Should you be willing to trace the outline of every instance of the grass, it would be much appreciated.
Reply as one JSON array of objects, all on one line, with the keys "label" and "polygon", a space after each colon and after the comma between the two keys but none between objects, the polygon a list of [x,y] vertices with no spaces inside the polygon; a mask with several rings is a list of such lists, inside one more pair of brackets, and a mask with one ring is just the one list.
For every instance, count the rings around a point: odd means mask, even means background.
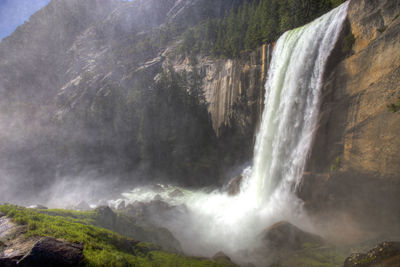
[{"label": "grass", "polygon": [[155,266],[166,266],[177,267],[181,266],[190,267],[211,266],[209,267],[236,266],[232,264],[226,264],[190,257],[169,253],[162,251],[159,246],[149,243],[139,242],[106,229],[98,227],[92,225],[95,221],[97,215],[95,211],[86,212],[82,212],[62,210],[34,210],[12,205],[0,205],[0,211],[10,218],[18,224],[27,226],[26,237],[35,236],[48,236],[66,240],[66,241],[84,244],[84,252],[85,259],[81,266]]},{"label": "grass", "polygon": [[274,265],[274,267],[280,266],[281,267],[287,267],[291,266],[302,267],[334,267],[341,266],[345,260],[348,254],[347,250],[343,250],[334,248],[321,248],[313,249],[305,249],[294,254],[283,256],[277,265]]}]

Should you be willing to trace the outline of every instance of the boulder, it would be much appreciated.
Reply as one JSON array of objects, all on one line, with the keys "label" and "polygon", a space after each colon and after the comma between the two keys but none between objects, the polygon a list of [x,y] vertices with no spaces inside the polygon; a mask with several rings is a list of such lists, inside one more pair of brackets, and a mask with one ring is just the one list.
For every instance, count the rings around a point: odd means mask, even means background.
[{"label": "boulder", "polygon": [[163,199],[160,194],[157,194],[153,199],[153,201],[163,201]]},{"label": "boulder", "polygon": [[103,227],[113,230],[115,227],[116,222],[117,218],[117,214],[113,212],[113,211],[110,207],[106,206],[100,206],[102,207],[98,207],[95,209],[96,215],[96,222],[102,226]]},{"label": "boulder", "polygon": [[377,246],[373,249],[366,253],[354,253],[344,261],[344,267],[396,267],[400,266],[400,242],[383,242]]},{"label": "boulder", "polygon": [[212,258],[215,262],[219,264],[223,264],[225,266],[239,266],[232,261],[230,257],[225,254],[224,252],[220,251],[219,252],[215,254]]},{"label": "boulder", "polygon": [[16,256],[14,257],[10,257],[0,258],[0,266],[5,267],[11,267],[18,266],[17,264],[19,259],[20,261],[21,257],[22,256]]},{"label": "boulder", "polygon": [[121,201],[116,207],[117,210],[121,210],[125,209],[126,205],[125,201]]},{"label": "boulder", "polygon": [[230,257],[225,254],[224,252],[220,251],[219,252],[215,254],[212,258],[214,261],[223,260],[231,261]]},{"label": "boulder", "polygon": [[171,198],[183,197],[184,195],[184,194],[181,190],[177,189],[175,189],[175,190],[169,193],[168,196]]},{"label": "boulder", "polygon": [[80,203],[73,207],[74,210],[83,211],[87,211],[91,210],[91,208],[89,204],[85,201],[81,201]]},{"label": "boulder", "polygon": [[233,196],[238,194],[240,192],[240,188],[243,180],[243,176],[241,175],[239,175],[231,180],[228,184],[227,189],[228,195],[229,195]]},{"label": "boulder", "polygon": [[296,250],[312,246],[312,247],[316,247],[321,246],[324,242],[322,238],[318,236],[304,231],[295,226],[290,223],[285,221],[281,221],[273,225],[262,232],[261,236],[263,243],[272,249],[281,250]]},{"label": "boulder", "polygon": [[38,241],[33,247],[28,254],[27,254],[19,261],[17,266],[32,267],[62,266],[78,266],[82,262],[84,258],[83,253],[83,244],[79,244],[71,243],[53,238],[49,237],[45,237]]}]

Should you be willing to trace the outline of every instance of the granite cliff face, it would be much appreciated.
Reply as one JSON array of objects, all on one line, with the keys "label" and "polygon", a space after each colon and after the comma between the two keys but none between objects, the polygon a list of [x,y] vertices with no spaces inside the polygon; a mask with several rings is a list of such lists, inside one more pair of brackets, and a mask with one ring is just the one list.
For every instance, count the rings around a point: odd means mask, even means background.
[{"label": "granite cliff face", "polygon": [[[163,63],[163,67],[172,66],[177,73],[188,72],[196,70],[201,78],[201,86],[208,107],[213,129],[219,141],[219,147],[224,162],[231,162],[227,165],[234,166],[240,165],[251,159],[257,130],[260,122],[263,109],[263,102],[265,90],[264,86],[272,53],[272,45],[264,45],[252,52],[243,52],[240,58],[236,59],[215,59],[205,56],[198,56],[194,63],[187,57],[170,57]],[[228,175],[236,175],[241,172],[238,170]]]},{"label": "granite cliff face", "polygon": [[[110,0],[77,0],[71,1],[53,0],[11,35],[0,42],[0,127],[7,130],[1,132],[0,149],[0,173],[13,190],[0,189],[0,194],[6,200],[27,190],[33,192],[47,188],[60,177],[77,176],[91,169],[96,169],[95,177],[103,177],[111,172],[127,181],[150,178],[183,181],[192,186],[217,184],[227,169],[248,159],[251,152],[254,129],[252,118],[246,131],[240,133],[240,141],[249,139],[249,143],[242,143],[236,140],[224,141],[213,132],[212,123],[207,121],[207,112],[193,110],[179,121],[174,121],[176,110],[164,101],[164,112],[145,110],[150,96],[154,95],[157,78],[164,71],[163,64],[179,45],[179,36],[188,27],[210,17],[219,17],[240,1],[181,0],[161,1],[140,1],[126,2]],[[232,151],[238,147],[247,149],[247,153],[224,157],[225,152]],[[165,173],[160,163],[175,157],[175,163],[163,164],[173,172]],[[232,116],[218,115],[223,120],[214,125],[233,122]],[[148,146],[159,160],[151,165]],[[249,79],[251,83],[263,84],[258,77]],[[254,114],[252,110],[245,114],[246,121]],[[243,59],[239,65],[237,72],[246,64]],[[235,97],[228,106],[232,107],[239,97]],[[163,128],[158,130],[152,125],[160,125],[164,122]],[[175,122],[171,126],[164,116]],[[257,95],[251,95],[251,101],[255,101]],[[217,104],[210,96],[207,101]],[[142,144],[147,137],[147,148]],[[251,58],[259,60],[255,53]],[[226,143],[239,145],[228,147]],[[234,72],[228,68],[226,72]],[[214,80],[220,76],[209,78]]]},{"label": "granite cliff face", "polygon": [[398,231],[398,225],[400,214],[397,206],[400,200],[400,159],[399,114],[390,112],[386,105],[396,102],[400,92],[400,1],[375,1],[351,0],[348,13],[348,28],[344,30],[342,40],[331,57],[331,64],[326,74],[319,125],[310,159],[307,166],[303,184],[298,195],[304,199],[309,210],[318,214],[334,212],[342,213],[366,227],[367,231],[382,232]]},{"label": "granite cliff face", "polygon": [[210,113],[214,130],[218,136],[223,135],[224,129],[228,129],[234,126],[238,127],[240,133],[246,136],[250,136],[254,135],[254,131],[261,117],[263,106],[264,86],[265,82],[271,55],[272,46],[268,45],[264,45],[250,53],[243,52],[240,59],[214,59],[206,57],[198,57],[195,65],[191,64],[189,58],[179,58],[174,60],[171,63],[176,71],[190,71],[193,67],[199,70],[202,76],[202,86],[208,106],[208,110]]}]

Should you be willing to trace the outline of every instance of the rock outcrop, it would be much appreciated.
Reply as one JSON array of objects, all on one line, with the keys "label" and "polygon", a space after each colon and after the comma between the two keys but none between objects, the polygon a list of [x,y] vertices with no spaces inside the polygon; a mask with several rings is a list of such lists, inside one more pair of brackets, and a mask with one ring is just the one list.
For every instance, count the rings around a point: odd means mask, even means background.
[{"label": "rock outcrop", "polygon": [[242,52],[240,59],[213,59],[206,57],[198,57],[195,64],[191,63],[189,58],[179,58],[167,63],[171,64],[178,73],[184,70],[188,72],[195,68],[200,72],[202,79],[202,87],[211,117],[214,130],[218,136],[224,135],[224,130],[236,127],[240,134],[253,137],[256,128],[261,118],[263,107],[264,86],[270,61],[272,50],[272,45],[264,45],[250,53]]},{"label": "rock outcrop", "polygon": [[353,254],[345,260],[343,267],[395,267],[399,266],[400,262],[400,242],[383,242],[371,250],[366,253],[355,253]]},{"label": "rock outcrop", "polygon": [[261,233],[261,237],[264,244],[269,248],[273,250],[290,251],[298,250],[310,246],[312,247],[321,246],[324,242],[322,238],[316,235],[307,232],[302,230],[288,222],[282,221],[271,226],[266,229]]},{"label": "rock outcrop", "polygon": [[400,1],[354,0],[350,2],[348,14],[348,27],[344,31],[340,42],[331,57],[324,85],[319,125],[311,155],[304,175],[303,184],[299,192],[300,197],[304,199],[309,210],[321,214],[333,211],[345,213],[366,227],[367,231],[382,232],[399,232],[398,223],[400,219],[400,213],[397,206],[400,201],[399,157],[400,151],[400,116],[388,110],[387,105],[397,101],[400,85]]},{"label": "rock outcrop", "polygon": [[96,215],[95,218],[95,225],[114,231],[122,235],[130,237],[143,242],[150,242],[158,245],[168,252],[176,253],[180,253],[182,250],[180,243],[172,234],[168,229],[156,226],[151,219],[158,214],[167,212],[174,209],[167,204],[161,201],[155,201],[148,203],[137,202],[135,206],[130,204],[119,210],[117,214],[110,208],[106,206],[99,207],[94,210]]},{"label": "rock outcrop", "polygon": [[16,266],[33,267],[58,266],[62,267],[73,266],[79,266],[82,262],[84,258],[83,253],[83,244],[75,244],[49,237],[45,237],[38,241],[32,248],[29,253],[24,256],[21,260],[19,260]]},{"label": "rock outcrop", "polygon": [[54,238],[46,237],[42,238],[38,237],[25,237],[24,235],[27,230],[26,226],[16,224],[10,219],[4,216],[0,216],[0,266],[8,267],[19,266],[29,267],[48,266],[79,266],[82,262],[84,258],[83,251],[83,244],[76,244],[67,242],[63,240],[58,240]]}]

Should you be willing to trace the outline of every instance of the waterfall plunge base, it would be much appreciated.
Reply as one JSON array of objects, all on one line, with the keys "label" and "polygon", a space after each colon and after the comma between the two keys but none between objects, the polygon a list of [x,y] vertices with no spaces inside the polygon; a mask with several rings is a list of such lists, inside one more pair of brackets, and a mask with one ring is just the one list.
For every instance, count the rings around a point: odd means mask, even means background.
[{"label": "waterfall plunge base", "polygon": [[149,202],[157,196],[172,205],[184,204],[187,210],[185,213],[164,218],[154,217],[154,223],[169,229],[180,242],[186,253],[195,255],[210,256],[221,250],[237,258],[245,259],[241,252],[257,249],[259,240],[258,236],[262,230],[279,220],[291,221],[309,231],[311,226],[302,210],[302,203],[294,194],[295,188],[299,185],[315,131],[319,110],[322,80],[327,60],[337,41],[347,14],[348,2],[311,23],[283,34],[278,41],[273,53],[267,82],[265,86],[266,91],[261,126],[256,141],[253,166],[244,170],[241,192],[233,197],[219,191],[209,192],[198,191],[194,192],[180,188],[184,195],[172,198],[168,195],[176,187],[165,187],[162,193],[143,188],[138,188],[128,193],[123,194],[123,199],[109,202],[115,205],[123,200],[128,204],[137,201]]}]

